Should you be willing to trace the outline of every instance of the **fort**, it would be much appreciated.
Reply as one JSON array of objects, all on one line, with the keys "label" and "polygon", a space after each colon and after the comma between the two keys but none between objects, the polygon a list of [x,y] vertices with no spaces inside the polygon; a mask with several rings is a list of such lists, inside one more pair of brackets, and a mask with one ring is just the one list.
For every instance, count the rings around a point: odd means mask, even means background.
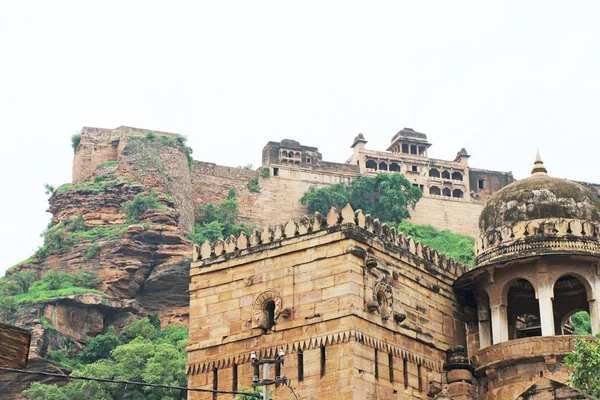
[{"label": "fort", "polygon": [[[321,187],[338,183],[348,183],[358,175],[371,176],[380,173],[402,172],[414,185],[422,190],[423,196],[415,210],[411,210],[411,222],[428,225],[475,237],[477,233],[476,221],[487,199],[500,189],[513,181],[512,173],[486,170],[468,166],[469,155],[463,147],[451,161],[428,158],[427,152],[430,145],[426,135],[406,127],[393,136],[390,146],[385,152],[366,149],[367,141],[361,133],[351,143],[352,153],[346,163],[326,162],[317,147],[305,146],[294,140],[270,141],[265,145],[262,154],[262,168],[268,169],[268,175],[242,169],[229,167],[194,160],[192,171],[180,169],[170,174],[172,178],[170,189],[174,194],[176,208],[182,213],[181,224],[188,231],[192,229],[194,209],[197,205],[217,202],[226,197],[230,187],[236,189],[240,203],[240,218],[259,227],[265,227],[273,223],[281,223],[290,218],[300,218],[307,213],[307,208],[298,201],[310,187]],[[73,166],[73,183],[83,182],[93,174],[97,166],[108,161],[117,161],[131,136],[144,135],[148,130],[125,127],[106,129],[84,127],[81,132],[81,140],[75,154]],[[260,190],[256,194],[248,190],[248,183],[257,178]],[[162,132],[154,132],[158,135],[175,135]]]},{"label": "fort", "polygon": [[[600,186],[550,177],[538,154],[530,177],[515,182],[511,173],[470,167],[468,153],[463,147],[451,161],[428,158],[428,137],[407,127],[394,135],[386,151],[368,150],[364,134],[355,135],[346,163],[325,161],[318,148],[287,139],[265,143],[261,166],[256,171],[193,160],[182,135],[127,127],[112,129],[84,128],[74,144],[73,182],[55,189],[49,199],[53,233],[35,254],[7,271],[5,281],[19,273],[28,273],[36,283],[50,272],[93,277],[86,285],[58,295],[50,290],[13,310],[0,305],[0,321],[31,332],[28,368],[62,372],[52,354],[76,356],[73,352],[110,328],[118,332],[133,322],[151,316],[163,327],[181,325],[190,328],[187,349],[181,343],[181,368],[187,352],[186,374],[189,386],[211,390],[237,391],[253,385],[253,357],[260,360],[284,354],[285,363],[274,366],[271,377],[287,377],[304,399],[435,399],[439,400],[574,399],[590,398],[571,387],[565,361],[576,340],[570,318],[577,312],[588,312],[592,334],[600,333],[600,310],[597,298],[600,287]],[[351,182],[356,177],[401,173],[424,194],[411,214],[411,221],[476,237],[474,268],[470,268],[348,204],[323,214],[309,212],[299,200],[309,188]],[[250,232],[193,245],[189,238],[202,205],[224,200],[234,188],[242,220],[255,228]],[[0,387],[12,398],[23,399],[22,393],[32,382],[9,372],[0,376]],[[138,199],[152,200],[153,205],[141,207],[133,220],[126,207]],[[272,386],[275,399],[293,398],[287,386]],[[234,396],[193,392],[189,399],[230,398]]]},{"label": "fort", "polygon": [[[586,399],[585,395],[568,386],[569,371],[564,366],[564,357],[574,349],[574,337],[569,327],[569,317],[581,309],[589,313],[594,335],[600,327],[597,293],[600,281],[597,269],[600,258],[600,200],[591,191],[576,183],[550,177],[538,154],[531,177],[510,184],[489,199],[479,219],[475,266],[472,270],[349,206],[339,211],[333,207],[325,217],[317,214],[242,235],[195,246],[191,272],[188,375],[190,386],[226,390],[252,385],[251,353],[267,359],[280,352],[286,355],[284,367],[279,366],[274,375],[290,378],[304,398],[335,399]],[[284,387],[276,390],[276,398],[290,398]],[[192,394],[193,399],[209,398],[213,395]]]}]

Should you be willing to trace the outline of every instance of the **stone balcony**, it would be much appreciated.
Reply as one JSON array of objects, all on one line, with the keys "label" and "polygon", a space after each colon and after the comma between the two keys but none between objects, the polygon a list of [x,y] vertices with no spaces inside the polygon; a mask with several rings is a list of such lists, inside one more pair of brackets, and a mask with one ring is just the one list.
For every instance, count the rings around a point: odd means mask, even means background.
[{"label": "stone balcony", "polygon": [[485,374],[488,369],[499,369],[513,365],[543,361],[547,358],[564,357],[575,348],[574,345],[575,338],[583,338],[587,340],[595,340],[590,336],[563,335],[561,336],[545,336],[517,339],[489,346],[478,351],[475,358],[475,371],[477,375]]}]

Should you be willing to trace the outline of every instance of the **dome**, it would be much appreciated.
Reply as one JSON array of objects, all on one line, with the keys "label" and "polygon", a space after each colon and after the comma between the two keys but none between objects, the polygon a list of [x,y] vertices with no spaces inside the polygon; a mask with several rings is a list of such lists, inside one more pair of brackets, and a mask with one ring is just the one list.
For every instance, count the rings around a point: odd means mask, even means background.
[{"label": "dome", "polygon": [[479,218],[479,224],[480,232],[483,233],[491,229],[498,229],[503,226],[512,226],[519,222],[539,219],[556,218],[574,219],[598,222],[600,221],[600,200],[593,192],[581,185],[574,182],[549,176],[538,153],[531,176],[513,183],[501,189],[489,199]]}]

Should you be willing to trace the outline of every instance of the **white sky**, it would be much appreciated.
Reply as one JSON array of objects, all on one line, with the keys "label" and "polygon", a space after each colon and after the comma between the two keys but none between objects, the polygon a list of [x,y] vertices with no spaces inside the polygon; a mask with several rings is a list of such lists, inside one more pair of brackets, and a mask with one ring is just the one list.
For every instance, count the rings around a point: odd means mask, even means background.
[{"label": "white sky", "polygon": [[69,137],[83,126],[113,128],[123,125],[187,134],[196,159],[225,165],[260,164],[261,149],[267,141],[291,138],[319,148],[326,160],[343,162],[348,158],[353,137],[361,131],[370,142],[366,147],[385,151],[393,134],[406,126],[429,135],[431,157],[449,159],[463,146],[471,153],[470,166],[513,171],[517,179],[528,175],[538,146],[551,175],[599,183],[596,172],[597,130],[600,100],[600,2],[540,2],[424,1],[362,2],[340,1],[268,2],[254,1],[155,2],[147,1],[60,2],[4,2],[0,3],[0,158],[1,190],[0,271],[31,255],[41,242],[39,235],[49,220],[43,183],[58,185],[70,181],[72,157]]}]

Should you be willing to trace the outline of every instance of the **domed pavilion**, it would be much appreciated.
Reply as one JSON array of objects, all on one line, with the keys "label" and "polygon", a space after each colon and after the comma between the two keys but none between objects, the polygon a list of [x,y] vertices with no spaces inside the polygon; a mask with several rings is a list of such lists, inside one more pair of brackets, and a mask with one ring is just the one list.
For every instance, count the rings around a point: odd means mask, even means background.
[{"label": "domed pavilion", "polygon": [[599,304],[597,296],[600,292],[600,200],[590,190],[574,182],[549,176],[538,153],[530,177],[513,183],[498,191],[487,203],[479,219],[479,234],[475,247],[475,267],[459,278],[453,286],[462,297],[468,309],[476,309],[469,327],[469,349],[477,376],[487,382],[489,389],[507,388],[516,383],[530,380],[534,377],[548,376],[564,382],[569,374],[560,366],[563,359],[573,347],[573,333],[570,318],[575,312],[586,311],[590,315],[593,335],[599,333]]}]

